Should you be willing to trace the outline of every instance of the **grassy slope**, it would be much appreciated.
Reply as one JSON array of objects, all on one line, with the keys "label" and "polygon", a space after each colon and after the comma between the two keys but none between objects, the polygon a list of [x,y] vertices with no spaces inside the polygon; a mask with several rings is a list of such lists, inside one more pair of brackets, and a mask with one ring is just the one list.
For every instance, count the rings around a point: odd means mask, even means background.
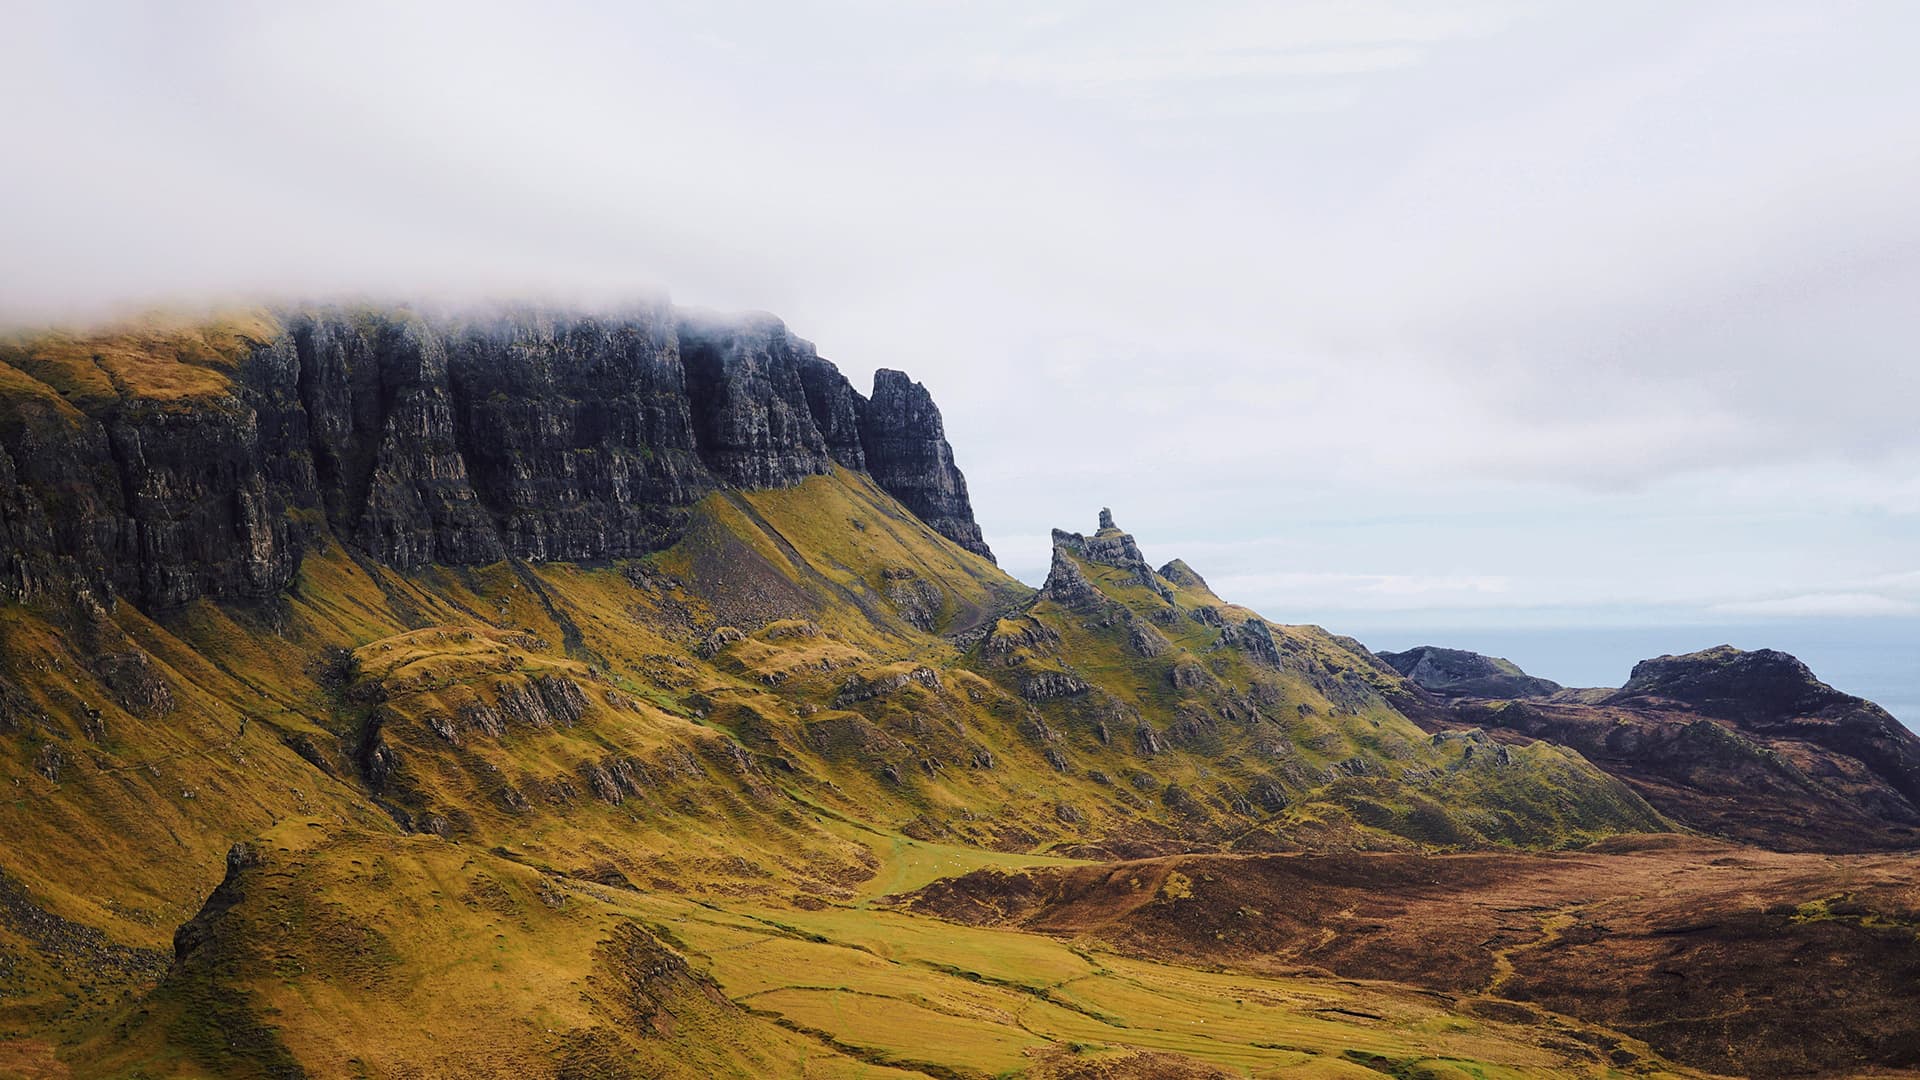
[{"label": "grassy slope", "polygon": [[[1035,937],[953,928],[866,906],[870,898],[971,869],[1047,863],[1012,851],[1070,844],[1123,820],[1156,822],[1166,837],[1193,828],[1174,807],[1090,777],[1099,754],[1120,777],[1132,751],[1070,742],[1081,765],[1059,772],[1032,730],[1034,710],[993,670],[909,619],[962,629],[1025,603],[1027,590],[929,532],[857,475],[834,475],[790,491],[714,497],[685,546],[630,567],[484,567],[401,578],[329,549],[309,554],[287,604],[273,612],[196,607],[162,628],[123,608],[108,627],[151,655],[176,699],[171,714],[145,719],[108,708],[108,737],[45,736],[76,748],[58,784],[32,772],[34,735],[14,743],[5,769],[36,796],[13,804],[7,868],[42,906],[129,943],[159,948],[217,881],[225,846],[265,831],[299,863],[266,914],[240,906],[227,936],[249,961],[173,980],[65,1053],[77,1061],[246,1073],[260,1061],[210,1060],[193,1026],[213,1014],[257,1021],[291,1057],[327,1074],[350,1070],[342,1054],[395,1010],[420,1009],[420,1032],[382,1029],[389,1065],[455,1061],[439,1043],[470,1014],[504,1021],[514,1040],[454,1040],[485,1063],[563,1062],[569,1043],[537,1038],[562,1000],[564,1033],[590,1030],[594,1005],[567,997],[618,919],[661,926],[753,1017],[728,1016],[725,1040],[760,1055],[711,1068],[788,1072],[797,1044],[833,1064],[897,1061],[988,1073],[1029,1065],[1052,1042],[1158,1049],[1232,1068],[1365,1075],[1352,1055],[1466,1057],[1534,1071],[1562,1061],[1518,1033],[1442,1016],[1399,992],[1246,982],[1214,986],[1193,972],[1083,956]],[[56,625],[13,608],[7,670],[53,715],[72,715],[50,691],[64,672],[88,701],[112,699]],[[382,967],[404,986],[356,985],[366,958],[325,942],[374,897],[361,871],[383,858],[411,891]],[[457,724],[466,706],[498,703],[557,677],[583,690],[578,718],[486,730]],[[553,883],[592,915],[556,917],[514,893],[508,914],[446,899],[473,893],[479,863],[493,880]],[[396,763],[377,801],[452,838],[407,838],[373,806],[355,759],[373,713]],[[1374,727],[1393,718],[1376,706],[1307,748],[1310,762],[1386,746]],[[19,1018],[30,1030],[68,1030],[145,984],[133,973],[83,1010],[60,1003]],[[1115,686],[1130,665],[1110,640],[1066,626],[1069,654]],[[591,766],[639,764],[650,779],[615,803],[591,793]],[[1203,776],[1213,754],[1182,748],[1151,761],[1157,776]],[[1326,1002],[1357,994],[1386,1024],[1356,1024]],[[1343,646],[1316,630],[1287,630],[1308,648],[1338,656]],[[1332,714],[1326,695],[1296,677],[1283,691]],[[1170,699],[1149,683],[1130,702],[1154,716]],[[319,817],[340,840],[288,845]],[[274,927],[295,909],[314,931],[289,937]],[[940,603],[898,590],[901,581],[930,583]],[[968,748],[992,749],[991,768],[971,763]],[[94,850],[124,869],[102,879]]]},{"label": "grassy slope", "polygon": [[[1642,799],[1574,754],[1541,743],[1503,754],[1480,740],[1430,737],[1393,709],[1382,695],[1402,680],[1350,642],[1315,627],[1268,625],[1282,660],[1276,668],[1222,644],[1228,627],[1244,626],[1260,616],[1220,601],[1203,587],[1183,588],[1169,583],[1171,603],[1145,587],[1127,570],[1071,557],[1104,597],[1107,607],[1088,613],[1043,600],[1032,609],[1029,620],[1052,630],[1057,646],[1014,649],[996,668],[1002,683],[1012,689],[1034,671],[1067,670],[1093,684],[1093,693],[1040,705],[1079,757],[1095,758],[1113,776],[1147,774],[1164,803],[1168,784],[1191,797],[1179,805],[1182,839],[1223,840],[1246,849],[1335,844],[1359,847],[1477,846],[1491,842],[1546,847],[1580,844],[1617,831],[1663,830],[1664,822]],[[1264,782],[1283,790],[1290,805],[1237,834],[1222,831],[1246,826],[1245,806],[1228,807]],[[1119,752],[1083,735],[1105,721],[1111,742],[1133,744],[1131,725],[1144,722],[1164,749],[1143,766],[1131,745]],[[1159,656],[1143,656],[1130,635],[1142,623],[1166,643]],[[1190,617],[1204,608],[1220,613],[1217,626]],[[1114,820],[1139,821],[1139,807],[1130,806]]]},{"label": "grassy slope", "polygon": [[203,320],[158,313],[97,332],[55,332],[0,341],[0,393],[25,392],[5,370],[11,368],[88,413],[122,402],[136,400],[168,408],[200,406],[219,402],[230,394],[233,376],[257,343],[270,341],[282,331],[277,321],[264,311],[238,311]]},{"label": "grassy slope", "polygon": [[[434,1075],[889,1076],[897,1069],[943,1076],[996,1076],[1027,1070],[1059,1046],[1091,1062],[1125,1051],[1153,1051],[1253,1076],[1362,1077],[1377,1075],[1498,1078],[1617,1075],[1567,1041],[1573,1026],[1525,1027],[1449,1013],[1439,1001],[1390,984],[1205,972],[1013,932],[966,927],[891,911],[836,905],[810,911],[637,892],[566,879],[429,836],[400,837],[295,820],[250,845],[262,858],[222,889],[238,896],[197,951],[120,1024],[104,1026],[75,1058],[77,1076],[267,1075],[293,1061],[316,1075],[390,1075],[421,1068]],[[1636,1075],[1664,1075],[1660,1065],[1641,1059]],[[643,962],[617,963],[638,939]]]},{"label": "grassy slope", "polygon": [[[173,934],[215,886],[230,843],[324,824],[328,842],[287,844],[295,878],[351,909],[365,900],[351,852],[382,848],[414,886],[493,861],[492,874],[590,892],[591,932],[531,916],[508,980],[463,952],[484,937],[442,938],[424,897],[409,894],[423,925],[393,931],[473,975],[428,988],[426,953],[398,953],[412,1003],[535,1019],[557,981],[580,978],[589,940],[623,917],[720,923],[801,950],[814,975],[880,987],[947,1034],[954,1067],[1000,1069],[1048,1039],[1157,1046],[1232,1065],[1357,1074],[1345,1053],[1468,1053],[1431,1022],[1407,1020],[1389,1040],[1337,1025],[1306,1049],[1282,1050],[1151,1026],[1146,1016],[1193,973],[1075,974],[1072,986],[1110,1005],[1062,1004],[1067,985],[1003,987],[1074,959],[1051,944],[1003,936],[938,944],[906,916],[866,909],[869,899],[982,865],[1039,865],[1050,851],[1096,851],[1114,835],[1174,846],[1421,843],[1403,776],[1416,767],[1446,774],[1433,798],[1543,803],[1512,829],[1476,824],[1452,840],[1562,844],[1613,828],[1659,825],[1628,803],[1563,817],[1564,792],[1587,792],[1582,765],[1540,748],[1498,776],[1458,767],[1465,748],[1431,743],[1377,699],[1344,704],[1352,679],[1378,676],[1341,641],[1311,627],[1275,631],[1311,664],[1278,673],[1256,670],[1196,623],[1173,634],[1171,653],[1148,664],[1111,632],[1031,599],[1031,590],[937,536],[858,474],[837,473],[789,490],[712,496],[677,549],[625,567],[499,566],[394,575],[321,540],[283,603],[244,610],[199,604],[156,625],[126,606],[102,619],[9,607],[0,673],[19,692],[0,740],[0,827],[9,895],[71,933],[52,944],[5,920],[0,1032],[93,1032],[90,1051],[178,1065],[195,1005],[177,984],[137,1007],[123,1002],[150,987]],[[0,377],[56,414],[132,398],[170,408],[222,395],[241,349],[273,328],[248,316],[217,325],[7,345]],[[1119,726],[1103,743],[1088,699],[1028,703],[1015,670],[940,636],[1012,622],[1044,623],[1062,643],[1030,665],[1075,670],[1169,739],[1149,760]],[[207,975],[273,1028],[295,1058],[337,1072],[337,1041],[367,1002],[272,967]],[[748,990],[712,929],[686,937],[724,987],[792,1028],[833,1032],[802,1040],[828,1060],[928,1052],[888,1045],[867,1010],[793,981]],[[1280,723],[1171,737],[1175,715],[1258,698]],[[557,679],[579,690],[578,714],[529,722],[504,706]],[[274,916],[242,910],[229,935],[244,955],[267,957]],[[1387,764],[1361,796],[1325,770],[1356,756]],[[1482,1033],[1491,1060],[1539,1064],[1523,1037]],[[322,951],[306,959],[325,983],[359,970],[358,955]],[[1262,779],[1286,789],[1288,808],[1249,814],[1243,796]],[[1167,678],[1176,662],[1205,667],[1208,686],[1177,692]],[[887,982],[860,983],[886,946],[875,933],[914,942],[884,959]],[[1087,567],[1119,604],[1146,603],[1104,568]],[[147,657],[138,679],[99,665],[107,655]],[[997,994],[987,1013],[956,1015],[950,998]],[[786,1053],[788,1035],[748,1025],[764,1053]],[[426,1042],[397,1040],[393,1061],[431,1060]],[[388,765],[370,791],[366,750],[376,743]],[[1197,586],[1177,595],[1186,608],[1218,603]],[[446,835],[404,838],[395,817]],[[462,722],[490,708],[506,722]],[[104,965],[102,948],[136,951]]]},{"label": "grassy slope", "polygon": [[294,1064],[316,1076],[465,1076],[534,1075],[696,1078],[714,1076],[886,1077],[896,1075],[766,1022],[731,1002],[643,928],[636,894],[558,877],[426,835],[400,836],[292,820],[250,844],[261,858],[222,887],[240,900],[210,923],[209,938],[146,999],[134,1021],[105,1029],[82,1055],[78,1076],[272,1075]]}]

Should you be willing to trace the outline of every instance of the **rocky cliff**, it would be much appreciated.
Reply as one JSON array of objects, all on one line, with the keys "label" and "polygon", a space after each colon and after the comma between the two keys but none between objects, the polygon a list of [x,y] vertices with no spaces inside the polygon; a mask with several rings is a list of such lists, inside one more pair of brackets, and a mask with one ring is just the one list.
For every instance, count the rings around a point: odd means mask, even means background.
[{"label": "rocky cliff", "polygon": [[966,549],[992,560],[992,556],[974,519],[965,480],[953,461],[952,448],[946,440],[941,416],[926,388],[899,371],[883,369],[876,372],[873,395],[861,414],[859,432],[868,470],[882,487],[938,531]]},{"label": "rocky cliff", "polygon": [[474,316],[429,316],[405,309],[314,309],[89,337],[55,335],[0,345],[0,593],[15,598],[67,591],[164,610],[201,597],[242,600],[277,593],[293,580],[303,545],[323,530],[389,567],[486,564],[505,558],[584,561],[635,556],[663,549],[679,538],[690,506],[715,488],[779,488],[838,467],[864,471],[938,532],[990,560],[932,396],[897,371],[880,371],[871,401],[776,318],[694,315],[657,303],[606,314],[525,309]]},{"label": "rocky cliff", "polygon": [[[937,410],[923,386],[887,370],[867,398],[776,319],[706,317],[656,305],[596,315],[528,309],[457,318],[391,310],[313,310],[0,344],[0,791],[0,1074],[103,1076],[467,1075],[757,1077],[852,1073],[886,1063],[925,1075],[1207,1075],[1158,1058],[1123,1069],[1103,1046],[1178,1045],[1237,1068],[1576,1075],[1641,1068],[1618,1037],[1566,1021],[1653,999],[1663,1045],[1733,1069],[1722,1002],[1774,995],[1779,964],[1825,973],[1789,1004],[1748,1016],[1743,1045],[1795,1016],[1829,1017],[1834,987],[1853,992],[1852,1023],[1887,1038],[1820,1051],[1847,1069],[1913,1066],[1911,848],[1920,845],[1920,805],[1897,788],[1911,749],[1880,711],[1827,689],[1786,656],[1718,651],[1643,664],[1628,688],[1506,700],[1428,691],[1353,640],[1232,605],[1180,559],[1156,569],[1108,511],[1089,534],[1057,530],[1046,588],[1032,590],[989,564]],[[930,878],[995,866],[991,891],[947,890],[992,923],[1078,892],[1142,925],[1178,931],[1151,966],[1027,935],[911,921]],[[1826,852],[1900,848],[1903,862],[1777,856],[1656,836],[1678,824],[1726,838]],[[1462,653],[1410,670],[1433,686],[1482,670]],[[1220,966],[1244,960],[1292,980],[1278,990]],[[1457,1057],[1468,1029],[1477,1055],[1514,1033],[1489,1069]],[[1101,1013],[1053,1008],[1063,978]],[[1683,852],[1618,880],[1632,852]],[[1797,1030],[1769,1044],[1803,1075]],[[1061,870],[1063,855],[1126,863]],[[906,950],[876,965],[877,939]],[[1764,894],[1747,870],[1777,869]]]}]

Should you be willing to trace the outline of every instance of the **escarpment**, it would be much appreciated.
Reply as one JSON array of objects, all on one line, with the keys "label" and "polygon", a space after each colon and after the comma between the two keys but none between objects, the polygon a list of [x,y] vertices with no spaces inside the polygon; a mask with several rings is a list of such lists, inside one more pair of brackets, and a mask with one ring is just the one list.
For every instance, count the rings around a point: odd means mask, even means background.
[{"label": "escarpment", "polygon": [[876,373],[873,399],[866,403],[860,430],[868,470],[882,487],[938,531],[975,554],[993,558],[974,519],[965,479],[954,463],[952,448],[946,440],[941,416],[925,387],[896,370],[882,369]]},{"label": "escarpment", "polygon": [[16,599],[39,595],[124,596],[144,608],[167,609],[198,599],[243,600],[273,595],[293,582],[302,550],[324,531],[386,566],[481,565],[504,559],[592,561],[650,554],[677,541],[693,504],[716,488],[785,488],[836,466],[865,472],[934,530],[990,560],[932,396],[897,371],[881,371],[869,400],[809,344],[770,316],[722,317],[648,304],[606,315],[526,309],[483,316],[433,317],[408,310],[310,309],[216,323],[85,337],[50,335],[0,346],[0,595]]}]

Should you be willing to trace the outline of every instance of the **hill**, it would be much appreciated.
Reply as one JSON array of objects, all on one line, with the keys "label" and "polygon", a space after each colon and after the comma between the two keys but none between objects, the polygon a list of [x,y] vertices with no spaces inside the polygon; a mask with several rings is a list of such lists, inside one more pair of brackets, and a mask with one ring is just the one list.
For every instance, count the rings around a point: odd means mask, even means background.
[{"label": "hill", "polygon": [[[975,871],[1072,875],[1114,860],[1207,858],[1237,868],[1283,852],[1422,867],[1463,851],[1555,880],[1584,863],[1546,855],[1686,828],[1746,839],[1788,836],[1780,802],[1694,814],[1715,777],[1642,775],[1559,729],[1529,738],[1513,709],[1613,709],[1794,741],[1800,775],[1908,760],[1865,736],[1871,715],[1828,696],[1780,698],[1776,684],[1654,667],[1606,705],[1438,697],[1349,637],[1271,621],[1222,599],[1180,559],[1155,568],[1106,511],[1091,534],[1055,531],[1049,578],[1037,591],[1000,572],[983,540],[931,394],[899,372],[881,371],[869,397],[771,317],[728,318],[653,305],[613,314],[316,309],[18,339],[0,349],[0,768],[13,797],[0,804],[0,1068],[34,1076],[635,1075],[1470,1075],[1652,1075],[1720,1061],[1696,1039],[1639,1040],[1599,998],[1556,1019],[1435,999],[1405,970],[1356,986],[1349,971],[1209,970],[1238,954],[1144,954],[1126,941],[1083,947],[995,925],[956,926],[936,904],[882,902]],[[1906,820],[1865,781],[1846,797],[1856,822],[1890,839]],[[1896,1063],[1895,1040],[1863,1048],[1861,1060]]]},{"label": "hill", "polygon": [[1672,821],[1707,833],[1782,850],[1852,851],[1912,849],[1920,840],[1920,740],[1881,707],[1831,688],[1794,657],[1774,650],[1744,651],[1723,645],[1698,652],[1650,659],[1635,666],[1626,685],[1618,690],[1567,690],[1529,677],[1511,665],[1455,650],[1420,649],[1390,656],[1427,699],[1408,706],[1429,731],[1477,731],[1523,743],[1542,738],[1577,751],[1597,766],[1624,781]]}]

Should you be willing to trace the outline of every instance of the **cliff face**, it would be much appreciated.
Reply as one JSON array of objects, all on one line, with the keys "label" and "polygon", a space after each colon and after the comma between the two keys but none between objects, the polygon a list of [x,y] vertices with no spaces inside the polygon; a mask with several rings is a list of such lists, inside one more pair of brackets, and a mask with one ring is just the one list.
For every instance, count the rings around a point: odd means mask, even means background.
[{"label": "cliff face", "polygon": [[[0,346],[0,597],[56,596],[98,605],[120,593],[164,608],[202,595],[241,596],[269,593],[290,582],[297,557],[280,490],[263,467],[260,415],[241,390],[191,402],[121,397],[126,375],[88,351],[59,350],[51,357]],[[55,378],[52,385],[33,376],[37,372]]]},{"label": "cliff face", "polygon": [[607,316],[535,310],[471,319],[432,319],[408,311],[308,310],[252,323],[244,335],[189,331],[155,341],[58,338],[0,348],[0,591],[14,598],[73,589],[162,609],[203,597],[236,600],[273,594],[293,581],[303,541],[321,528],[390,567],[486,564],[500,559],[593,560],[644,555],[677,541],[689,506],[717,487],[786,487],[837,466],[865,471],[936,531],[990,559],[930,395],[897,372],[882,372],[871,403],[807,342],[770,317],[689,316],[660,303]]},{"label": "cliff face", "polygon": [[993,558],[974,519],[965,479],[953,462],[952,448],[946,440],[941,415],[925,388],[898,371],[883,369],[876,372],[872,399],[866,403],[859,430],[868,470],[882,487],[938,531],[978,555]]}]

